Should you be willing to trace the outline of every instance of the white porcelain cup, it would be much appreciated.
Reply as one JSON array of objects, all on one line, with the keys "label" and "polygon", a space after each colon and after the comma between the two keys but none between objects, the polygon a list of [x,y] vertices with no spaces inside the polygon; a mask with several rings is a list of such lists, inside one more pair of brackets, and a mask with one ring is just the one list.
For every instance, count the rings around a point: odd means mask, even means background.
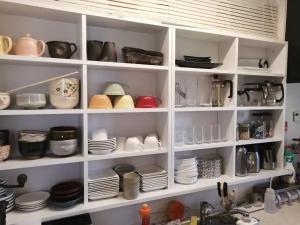
[{"label": "white porcelain cup", "polygon": [[117,142],[117,151],[124,151],[125,149],[126,141],[126,137],[117,137],[116,144]]},{"label": "white porcelain cup", "polygon": [[0,110],[7,109],[5,108],[9,107],[11,100],[9,93],[0,92]]},{"label": "white porcelain cup", "polygon": [[157,149],[161,147],[161,141],[159,140],[157,135],[155,134],[151,134],[147,135],[147,136],[144,141],[144,149],[146,150],[153,149]]},{"label": "white porcelain cup", "polygon": [[127,138],[125,146],[125,151],[130,152],[139,151],[143,149],[143,144],[140,140],[139,137],[131,137]]},{"label": "white porcelain cup", "polygon": [[50,92],[50,102],[53,107],[60,109],[71,109],[77,106],[79,102],[79,80],[76,78],[61,78],[50,82],[49,88]]},{"label": "white porcelain cup", "polygon": [[99,129],[94,130],[92,134],[92,139],[95,140],[100,141],[104,141],[108,139],[108,137],[107,130],[103,128],[99,128]]}]

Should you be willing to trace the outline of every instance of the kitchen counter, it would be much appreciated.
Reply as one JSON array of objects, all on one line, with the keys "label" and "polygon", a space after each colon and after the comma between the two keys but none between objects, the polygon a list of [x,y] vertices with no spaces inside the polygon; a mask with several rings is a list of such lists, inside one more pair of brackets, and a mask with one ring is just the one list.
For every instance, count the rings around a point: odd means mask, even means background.
[{"label": "kitchen counter", "polygon": [[251,216],[256,218],[260,220],[260,225],[300,225],[300,203],[296,202],[293,202],[292,206],[285,205],[280,209],[279,209],[277,213],[273,214],[269,214],[262,210],[257,212],[251,213]]}]

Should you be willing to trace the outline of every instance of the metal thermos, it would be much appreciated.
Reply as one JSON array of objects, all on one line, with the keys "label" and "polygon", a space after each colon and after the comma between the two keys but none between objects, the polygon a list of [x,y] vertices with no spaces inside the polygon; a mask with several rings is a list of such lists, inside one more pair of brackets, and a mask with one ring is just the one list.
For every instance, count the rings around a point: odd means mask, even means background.
[{"label": "metal thermos", "polygon": [[248,175],[247,164],[247,149],[245,147],[241,146],[242,147],[238,147],[236,154],[236,173],[235,171],[236,176],[243,177]]},{"label": "metal thermos", "polygon": [[260,162],[259,153],[256,151],[252,152],[247,152],[247,169],[249,173],[259,173],[260,171]]}]

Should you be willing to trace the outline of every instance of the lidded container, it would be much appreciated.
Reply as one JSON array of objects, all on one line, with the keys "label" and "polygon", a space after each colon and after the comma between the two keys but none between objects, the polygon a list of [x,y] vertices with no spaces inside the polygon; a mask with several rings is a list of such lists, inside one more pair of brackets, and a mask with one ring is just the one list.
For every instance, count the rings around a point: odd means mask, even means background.
[{"label": "lidded container", "polygon": [[239,140],[246,140],[250,139],[250,124],[248,123],[240,123],[238,126],[238,136]]},{"label": "lidded container", "polygon": [[264,112],[260,113],[252,113],[253,119],[251,122],[251,135],[250,133],[251,138],[260,139],[268,138],[273,137],[273,126],[272,113],[267,112]]}]

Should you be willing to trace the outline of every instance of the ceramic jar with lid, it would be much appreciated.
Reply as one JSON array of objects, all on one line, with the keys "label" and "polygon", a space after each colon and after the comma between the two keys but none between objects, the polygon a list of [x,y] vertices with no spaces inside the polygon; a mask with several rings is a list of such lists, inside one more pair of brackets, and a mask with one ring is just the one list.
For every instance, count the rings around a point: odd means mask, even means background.
[{"label": "ceramic jar with lid", "polygon": [[44,54],[46,47],[45,42],[41,40],[37,40],[33,38],[32,38],[30,34],[26,34],[22,37],[18,38],[15,44],[15,54],[17,55],[36,56],[41,56]]}]

